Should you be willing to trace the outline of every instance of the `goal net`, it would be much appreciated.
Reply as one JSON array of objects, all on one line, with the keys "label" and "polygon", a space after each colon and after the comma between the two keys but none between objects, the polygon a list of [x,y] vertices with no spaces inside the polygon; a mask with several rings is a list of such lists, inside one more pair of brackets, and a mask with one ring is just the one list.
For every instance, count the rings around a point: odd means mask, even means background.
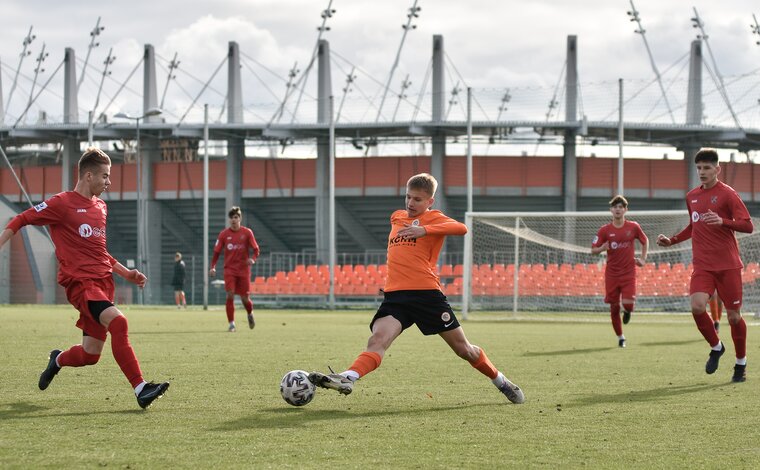
[{"label": "goal net", "polygon": [[[550,312],[555,311],[606,311],[604,301],[604,282],[605,254],[595,255],[590,254],[591,244],[600,227],[612,221],[610,211],[598,212],[512,213],[506,212],[466,213],[466,221],[469,231],[465,238],[464,261],[461,292],[463,317],[474,311],[493,310]],[[664,312],[690,312],[690,304],[688,295],[692,256],[690,240],[667,248],[658,247],[655,240],[660,233],[671,236],[683,229],[689,222],[688,212],[684,211],[629,211],[626,215],[627,220],[638,222],[650,240],[647,264],[637,270],[637,311]],[[751,234],[736,233],[745,267],[743,274],[743,312],[757,312],[760,307],[760,267],[756,261],[760,258],[760,230]],[[640,253],[640,244],[636,242],[636,253]],[[752,219],[757,228],[759,221]]]}]

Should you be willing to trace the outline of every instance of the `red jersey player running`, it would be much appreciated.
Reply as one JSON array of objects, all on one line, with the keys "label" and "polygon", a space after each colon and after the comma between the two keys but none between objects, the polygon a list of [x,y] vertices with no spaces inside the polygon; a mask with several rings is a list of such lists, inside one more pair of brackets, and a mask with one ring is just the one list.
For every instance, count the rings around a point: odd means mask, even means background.
[{"label": "red jersey player running", "polygon": [[[607,262],[605,270],[605,297],[604,301],[610,305],[610,312],[613,329],[618,338],[618,345],[622,348],[626,346],[626,341],[622,328],[623,324],[629,323],[634,306],[636,295],[636,266],[643,267],[646,261],[649,241],[638,223],[626,220],[625,215],[628,209],[628,202],[623,196],[617,195],[609,202],[612,215],[612,222],[601,227],[593,241],[591,250],[592,254],[598,254],[606,250],[607,256]],[[641,257],[635,257],[635,239],[641,244]],[[622,323],[620,316],[622,302],[623,314]]]},{"label": "red jersey player running", "polygon": [[706,364],[706,373],[711,374],[717,370],[720,358],[725,351],[725,347],[720,340],[710,315],[706,311],[706,305],[715,291],[725,305],[735,349],[736,359],[732,382],[742,382],[746,381],[746,324],[740,313],[742,302],[742,282],[741,271],[743,267],[734,231],[752,233],[753,224],[746,206],[734,189],[718,180],[720,169],[718,155],[714,149],[702,148],[695,156],[696,169],[702,184],[688,193],[686,197],[687,208],[691,219],[689,225],[675,236],[669,237],[659,234],[657,244],[666,247],[692,238],[693,268],[690,284],[690,294],[692,314],[699,330],[712,349]]},{"label": "red jersey player running", "polygon": [[332,389],[346,395],[352,392],[354,382],[379,367],[385,352],[405,329],[415,324],[424,335],[439,335],[459,357],[467,361],[476,369],[489,378],[492,382],[512,403],[524,403],[524,392],[504,376],[491,362],[483,349],[470,343],[464,333],[442,291],[436,268],[437,260],[446,235],[465,235],[467,227],[436,210],[430,210],[438,184],[433,176],[423,173],[412,177],[407,181],[406,198],[406,210],[398,210],[392,214],[387,256],[388,274],[384,289],[384,299],[370,324],[371,333],[366,350],[360,354],[346,371],[340,374],[324,374],[314,371],[308,376],[311,382],[321,387]]},{"label": "red jersey player running", "polygon": [[106,250],[106,232],[107,206],[99,197],[108,187],[111,162],[107,154],[97,148],[88,148],[78,162],[78,179],[74,191],[62,192],[14,217],[0,235],[0,248],[24,225],[48,225],[59,265],[58,283],[65,288],[68,301],[81,313],[76,324],[83,332],[82,343],[63,351],[57,349],[51,350],[47,367],[40,376],[39,389],[45,390],[62,367],[78,367],[96,364],[100,358],[108,333],[111,333],[111,347],[114,358],[133,388],[140,407],[147,408],[156,399],[162,396],[169,387],[168,382],[158,384],[145,382],[137,359],[128,338],[128,323],[126,318],[114,304],[113,272],[142,288],[148,280],[144,274],[135,269],[129,270],[112,257]]},{"label": "red jersey player running", "polygon": [[[246,311],[249,326],[252,330],[255,325],[252,302],[250,298],[250,285],[251,273],[250,266],[253,265],[261,252],[251,229],[241,226],[242,212],[239,207],[234,206],[227,212],[231,226],[221,231],[215,244],[209,274],[213,278],[216,274],[216,264],[223,248],[224,252],[224,282],[226,294],[226,313],[229,324],[228,332],[236,332],[234,318],[234,295],[239,295]],[[249,256],[251,249],[254,256]]]}]

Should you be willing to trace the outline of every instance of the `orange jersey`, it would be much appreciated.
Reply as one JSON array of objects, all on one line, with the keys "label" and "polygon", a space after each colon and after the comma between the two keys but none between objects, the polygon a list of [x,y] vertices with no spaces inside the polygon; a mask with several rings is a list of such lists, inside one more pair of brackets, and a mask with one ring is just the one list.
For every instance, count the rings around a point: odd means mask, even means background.
[{"label": "orange jersey", "polygon": [[[388,273],[384,291],[389,292],[401,290],[441,290],[440,280],[437,271],[437,260],[446,235],[464,235],[467,231],[466,225],[448,217],[438,210],[429,210],[416,218],[408,217],[406,210],[397,210],[390,216],[391,230],[389,235],[387,257]],[[409,225],[417,225],[425,227],[427,235],[419,239],[398,237],[397,232]]]}]

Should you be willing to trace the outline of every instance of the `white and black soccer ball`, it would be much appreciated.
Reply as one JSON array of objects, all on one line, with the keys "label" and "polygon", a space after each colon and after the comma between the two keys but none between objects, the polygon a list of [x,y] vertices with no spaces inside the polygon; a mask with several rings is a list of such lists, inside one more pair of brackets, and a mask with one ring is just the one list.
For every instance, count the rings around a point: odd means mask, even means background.
[{"label": "white and black soccer ball", "polygon": [[285,374],[281,381],[280,387],[280,391],[283,398],[288,404],[295,406],[303,406],[311,402],[315,394],[316,386],[308,379],[308,373],[302,370],[294,370]]}]

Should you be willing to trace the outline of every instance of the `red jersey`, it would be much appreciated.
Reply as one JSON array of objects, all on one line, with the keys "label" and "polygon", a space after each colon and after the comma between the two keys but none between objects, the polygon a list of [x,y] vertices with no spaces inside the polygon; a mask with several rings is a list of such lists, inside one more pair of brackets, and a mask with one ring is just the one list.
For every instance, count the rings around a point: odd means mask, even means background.
[{"label": "red jersey", "polygon": [[[739,253],[738,244],[733,230],[730,226],[732,221],[749,221],[749,233],[753,232],[751,218],[745,205],[734,189],[719,180],[716,185],[709,189],[705,189],[701,186],[690,191],[686,197],[687,208],[691,218],[690,224],[682,233],[677,236],[679,242],[688,240],[689,230],[692,241],[693,263],[694,268],[710,271],[720,271],[730,269],[741,269],[743,265]],[[724,220],[724,225],[716,226],[710,226],[701,221],[702,217],[709,209]]]},{"label": "red jersey", "polygon": [[[384,291],[389,292],[401,290],[441,290],[440,280],[437,271],[437,260],[446,235],[464,235],[467,231],[467,226],[448,217],[438,210],[429,210],[416,218],[410,218],[405,210],[397,210],[390,217],[391,227],[388,244],[387,258],[388,272]],[[427,235],[419,239],[398,237],[397,232],[408,225],[417,225],[422,226],[426,229]]]},{"label": "red jersey", "polygon": [[221,251],[224,249],[224,271],[225,275],[246,276],[250,277],[250,265],[248,264],[249,254],[249,249],[253,250],[253,260],[258,258],[260,250],[253,233],[251,229],[241,226],[239,230],[234,231],[229,227],[221,231],[215,244],[211,266],[215,267]]},{"label": "red jersey", "polygon": [[106,251],[106,230],[107,208],[106,203],[98,197],[87,198],[74,190],[60,193],[41,203],[23,212],[10,221],[6,227],[16,232],[25,225],[48,225],[55,248],[55,253],[59,264],[58,283],[66,288],[73,280],[86,279],[98,279],[110,277],[116,260]]},{"label": "red jersey", "polygon": [[607,252],[607,262],[605,272],[606,276],[612,276],[620,278],[631,276],[635,276],[635,240],[639,240],[642,245],[647,243],[648,239],[638,223],[626,220],[620,228],[615,227],[612,222],[601,227],[593,241],[591,246],[598,247],[608,241],[609,245]]}]

